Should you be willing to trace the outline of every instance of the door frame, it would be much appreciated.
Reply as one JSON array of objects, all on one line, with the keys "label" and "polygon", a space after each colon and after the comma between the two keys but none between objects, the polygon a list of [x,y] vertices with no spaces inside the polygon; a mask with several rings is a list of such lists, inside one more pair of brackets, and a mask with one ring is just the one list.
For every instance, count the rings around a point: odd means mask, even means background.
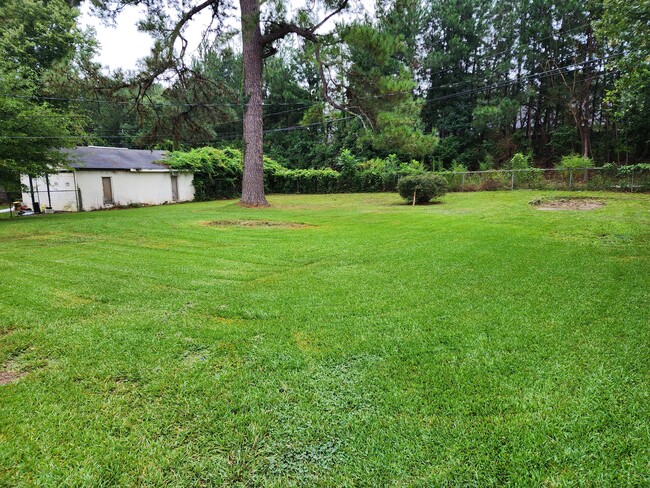
[{"label": "door frame", "polygon": [[178,179],[178,175],[171,174],[171,185],[172,197],[172,201],[175,202],[179,201],[179,192]]},{"label": "door frame", "polygon": [[[108,177],[102,176],[102,189],[103,205],[114,205],[114,195],[112,183],[112,177]],[[108,188],[110,191],[110,199],[108,202],[106,196],[106,182],[108,182]]]}]

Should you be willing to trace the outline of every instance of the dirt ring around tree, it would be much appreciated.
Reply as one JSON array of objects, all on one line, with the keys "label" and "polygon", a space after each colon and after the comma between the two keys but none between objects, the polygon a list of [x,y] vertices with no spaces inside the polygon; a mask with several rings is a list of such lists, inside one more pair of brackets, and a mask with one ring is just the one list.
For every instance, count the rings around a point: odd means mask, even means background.
[{"label": "dirt ring around tree", "polygon": [[292,229],[306,228],[313,227],[312,225],[295,222],[278,221],[256,220],[218,220],[216,221],[212,221],[204,222],[204,225],[209,226],[221,227],[258,228],[269,228]]},{"label": "dirt ring around tree", "polygon": [[593,210],[603,207],[606,203],[602,200],[597,198],[585,197],[556,197],[552,198],[544,198],[532,201],[529,203],[538,210],[547,211],[574,210],[578,210],[582,211]]}]

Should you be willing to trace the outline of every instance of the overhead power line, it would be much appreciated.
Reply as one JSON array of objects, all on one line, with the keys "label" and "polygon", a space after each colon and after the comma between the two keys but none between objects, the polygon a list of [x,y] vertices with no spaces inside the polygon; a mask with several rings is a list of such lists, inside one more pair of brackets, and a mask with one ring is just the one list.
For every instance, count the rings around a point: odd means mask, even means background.
[{"label": "overhead power line", "polygon": [[[30,100],[70,102],[75,103],[103,104],[124,105],[133,105],[134,101],[128,101],[101,99],[82,98],[48,97],[5,93],[0,96],[8,98],[14,98]],[[199,103],[190,103],[150,102],[144,106],[153,106],[154,108],[169,107],[196,108],[245,108],[244,102],[237,103],[223,102]],[[274,114],[287,113],[304,109],[323,103],[321,100],[306,100],[302,101],[282,102],[266,102],[261,105],[266,106],[297,106],[298,108],[281,112],[277,112]],[[560,70],[582,66],[589,63],[594,63],[606,61],[610,56],[606,56],[561,67],[536,73],[531,73],[515,80],[515,83],[528,79],[540,76],[555,70]],[[388,98],[400,95],[404,95],[413,94],[413,90],[407,90],[355,98],[358,100],[363,100],[381,98]],[[459,82],[427,88],[429,90],[434,89],[451,88],[473,81],[469,79]]]},{"label": "overhead power line", "polygon": [[[456,98],[484,91],[501,88],[521,83],[524,79],[511,80],[486,86],[474,88],[451,94],[427,99],[425,100],[425,104],[433,102]],[[556,70],[550,70],[543,74],[530,75],[527,79],[543,79],[562,74],[562,71],[556,72]],[[577,81],[582,82],[602,76],[608,72],[600,72],[591,76]]]},{"label": "overhead power line", "polygon": [[[91,133],[86,135],[68,136],[6,136],[0,135],[0,139],[35,140],[47,139],[52,140],[60,139],[67,140],[86,140],[95,138],[108,139],[119,139],[132,136],[128,134],[118,135],[119,136],[95,134]],[[321,122],[269,129],[263,131],[264,134],[279,132],[284,132],[298,130],[335,123],[356,118],[353,116],[347,116],[328,120]],[[206,139],[202,141],[189,141],[192,142],[211,142],[228,136],[240,137],[244,136],[242,132],[231,132],[229,133],[218,134],[215,138]],[[157,137],[173,137],[175,134],[166,134],[164,135],[157,135]]]},{"label": "overhead power line", "polygon": [[[598,58],[556,68],[514,79],[461,91],[437,97],[426,99],[424,103],[426,104],[438,101],[447,100],[481,92],[505,87],[534,79],[542,79],[562,74],[586,65],[602,62],[606,58]],[[94,138],[109,139],[119,139],[131,136],[131,134],[113,135],[91,134],[81,136],[4,136],[0,135],[0,139],[25,139],[29,140],[50,139],[68,139],[85,140]],[[263,130],[264,134],[297,130],[333,123],[356,118],[355,116],[347,116],[322,122]],[[230,132],[232,133],[219,134],[214,138],[201,141],[195,140],[187,142],[214,142],[226,137],[243,137],[242,132]],[[606,72],[598,72],[589,77],[578,81],[585,82],[606,74]],[[265,114],[264,117],[297,111],[298,109]],[[238,120],[215,125],[229,125],[242,122]],[[175,134],[157,135],[157,137],[175,137]],[[394,94],[385,94],[389,97]]]},{"label": "overhead power line", "polygon": [[[57,97],[26,95],[8,93],[2,93],[2,97],[44,101],[55,101],[79,103],[100,104],[127,105],[133,105],[134,101],[128,101],[104,99],[80,98]],[[144,105],[152,105],[156,107],[205,107],[210,108],[237,107],[241,108],[245,107],[245,103],[218,102],[206,103],[183,103],[151,102]],[[294,102],[285,102],[263,103],[263,106],[284,106],[307,105],[321,102],[307,101],[298,101]]]},{"label": "overhead power line", "polygon": [[[510,53],[514,55],[510,57],[515,57],[515,55],[520,54],[515,50],[519,48],[518,45],[514,50],[511,48],[501,50],[494,53],[486,53],[483,55],[480,54],[476,56],[480,57],[483,60],[490,60],[494,59],[503,54]],[[553,34],[540,39],[536,40],[537,43],[540,43],[546,40],[554,38],[558,35],[564,35],[568,33],[572,32],[576,30],[582,29],[590,25],[590,23],[585,23],[569,29],[556,32],[556,35]],[[438,71],[435,71],[427,74],[428,77],[432,77],[437,75],[451,71],[456,68],[451,67],[449,68],[445,68]]]},{"label": "overhead power line", "polygon": [[[529,80],[537,78],[544,78],[561,74],[568,72],[590,64],[596,64],[607,60],[609,56],[596,58],[579,63],[575,63],[535,73],[531,73],[517,78],[504,81],[496,84],[505,84],[512,85],[522,83]],[[386,98],[399,95],[410,94],[414,92],[410,90],[408,91],[402,91],[356,98],[360,100],[375,98]],[[449,84],[430,87],[427,91],[451,88],[468,83],[474,80],[464,80],[462,81]],[[493,87],[493,84],[488,87],[482,88],[476,88],[481,90]],[[426,99],[424,103],[429,103],[433,99]],[[449,94],[454,97],[457,94]]]}]

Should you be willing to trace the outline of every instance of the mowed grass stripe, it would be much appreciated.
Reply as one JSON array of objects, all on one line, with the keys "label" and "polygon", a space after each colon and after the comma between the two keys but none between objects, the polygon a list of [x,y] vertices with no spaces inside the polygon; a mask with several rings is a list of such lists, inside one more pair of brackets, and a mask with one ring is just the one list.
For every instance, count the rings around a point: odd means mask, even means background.
[{"label": "mowed grass stripe", "polygon": [[[0,260],[10,261],[0,286],[5,297],[0,316],[12,321],[0,340],[3,364],[28,375],[0,388],[0,480],[5,485],[267,485],[271,486],[500,485],[642,485],[650,483],[647,420],[650,416],[649,266],[650,196],[606,194],[607,206],[592,212],[539,212],[527,204],[550,193],[524,191],[447,195],[441,204],[422,207],[400,205],[396,195],[271,196],[272,209],[243,209],[230,202],[211,202],[1,222],[0,239],[11,245],[0,248]],[[310,224],[309,228],[213,228],[202,222],[252,219]]]}]

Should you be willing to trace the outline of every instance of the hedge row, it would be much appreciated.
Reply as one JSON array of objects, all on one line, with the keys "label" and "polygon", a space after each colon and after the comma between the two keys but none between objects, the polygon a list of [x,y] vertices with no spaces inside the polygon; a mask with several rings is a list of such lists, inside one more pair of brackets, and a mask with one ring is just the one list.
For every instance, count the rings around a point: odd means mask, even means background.
[{"label": "hedge row", "polygon": [[[421,164],[416,162],[402,163],[393,154],[387,158],[360,162],[346,149],[335,162],[336,169],[290,169],[269,158],[264,158],[265,191],[269,193],[328,193],[396,191],[398,181],[405,176],[420,175],[426,173]],[[533,189],[581,189],[635,191],[650,191],[650,164],[638,164],[629,166],[606,165],[598,170],[578,169],[574,168],[548,172],[533,168],[526,171],[516,171],[513,182],[511,173],[502,171],[476,172],[472,173],[438,172],[447,180],[449,191],[478,191],[528,188]],[[239,149],[203,147],[186,152],[172,152],[167,160],[172,169],[193,171],[196,200],[208,200],[237,197],[241,192],[242,170],[242,153]]]},{"label": "hedge row", "polygon": [[[384,159],[378,159],[360,163],[345,150],[336,163],[340,171],[333,169],[290,169],[269,158],[264,158],[265,191],[269,193],[327,193],[395,191],[400,177],[425,172],[418,162],[400,163],[394,156]],[[209,147],[204,147],[185,152],[180,151],[171,153],[167,162],[173,169],[194,171],[195,196],[197,200],[206,200],[235,197],[241,193],[242,167],[242,154],[240,150],[231,148],[220,149]]]}]

